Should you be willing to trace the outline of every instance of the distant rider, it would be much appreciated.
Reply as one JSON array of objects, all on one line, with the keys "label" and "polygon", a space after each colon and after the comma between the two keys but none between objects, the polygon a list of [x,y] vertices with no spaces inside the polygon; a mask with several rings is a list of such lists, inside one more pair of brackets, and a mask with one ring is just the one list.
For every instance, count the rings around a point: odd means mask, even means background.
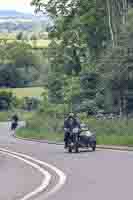
[{"label": "distant rider", "polygon": [[19,118],[18,118],[17,114],[13,115],[12,117],[11,130],[15,130],[17,127]]},{"label": "distant rider", "polygon": [[75,113],[70,113],[68,117],[64,122],[64,133],[65,131],[64,136],[65,147],[66,149],[68,145],[68,141],[70,134],[70,133],[73,129],[73,128],[77,127],[80,128],[80,124],[79,120],[77,120],[75,115],[73,114]]}]

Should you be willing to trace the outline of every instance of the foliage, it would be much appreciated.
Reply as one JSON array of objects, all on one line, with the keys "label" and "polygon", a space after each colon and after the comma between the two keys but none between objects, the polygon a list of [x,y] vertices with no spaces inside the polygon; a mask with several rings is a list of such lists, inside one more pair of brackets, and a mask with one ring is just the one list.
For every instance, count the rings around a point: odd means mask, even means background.
[{"label": "foliage", "polygon": [[14,97],[12,93],[11,92],[7,92],[3,91],[1,92],[0,93],[0,111],[5,110],[9,110],[11,107],[15,98]]},{"label": "foliage", "polygon": [[23,40],[23,32],[19,32],[16,36],[16,39],[19,40]]},{"label": "foliage", "polygon": [[23,99],[22,108],[27,111],[37,110],[38,106],[39,108],[40,100],[38,98],[32,97],[26,97]]},{"label": "foliage", "polygon": [[52,103],[58,103],[56,104],[60,103],[63,103],[63,86],[62,88],[63,84],[63,80],[58,73],[54,73],[56,74],[52,74],[52,77],[49,77],[48,87],[49,91],[49,101]]},{"label": "foliage", "polygon": [[[87,109],[93,92],[93,98],[94,100],[97,93],[97,87],[95,83],[92,89],[87,87],[88,88],[83,89],[84,82],[82,84],[83,75],[85,78],[85,69],[89,77],[89,71],[90,71],[96,60],[100,55],[100,51],[105,48],[109,39],[109,33],[108,26],[107,22],[105,5],[102,6],[101,2],[97,4],[95,0],[87,1],[88,0],[76,1],[59,1],[54,0],[44,3],[38,0],[33,2],[37,9],[45,9],[52,18],[54,23],[49,28],[49,37],[51,40],[51,44],[49,45],[47,55],[50,65],[48,80],[48,86],[50,101],[57,104],[68,104],[69,110],[80,111],[81,107]],[[83,105],[82,102],[86,102],[86,108]]]},{"label": "foliage", "polygon": [[[98,65],[99,71],[101,75],[101,78],[103,82],[105,95],[106,97],[109,96],[106,100],[107,105],[112,104],[112,111],[117,110],[117,112],[119,112],[121,116],[127,114],[132,108],[129,109],[129,105],[133,98],[132,92],[133,88],[132,86],[133,80],[133,75],[132,77],[133,71],[132,65],[133,61],[132,56],[133,50],[132,52],[133,47],[132,38],[133,30],[129,27],[131,27],[132,22],[130,18],[130,13],[129,16],[126,26],[124,26],[119,35],[118,41],[117,42],[117,46],[113,47],[114,48],[109,48],[105,55],[103,56]],[[113,99],[110,101],[109,103],[109,99]]]},{"label": "foliage", "polygon": [[[115,112],[121,115],[126,115],[128,111],[132,106],[130,103],[132,98],[129,94],[129,86],[131,89],[132,83],[132,77],[129,81],[129,65],[132,66],[132,54],[128,55],[128,51],[132,46],[132,30],[131,26],[132,22],[130,14],[132,13],[132,7],[128,8],[131,2],[124,0],[101,0],[97,1],[93,0],[74,0],[76,1],[68,0],[48,0],[47,2],[40,0],[33,0],[32,4],[36,6],[36,10],[46,11],[53,21],[53,22],[48,29],[51,42],[45,54],[49,62],[48,75],[48,87],[49,105],[51,109],[50,102],[54,105],[63,104],[61,105],[67,104],[70,110],[79,111],[85,111],[88,113],[96,113],[99,109],[103,109],[107,112]],[[131,13],[127,14],[129,10]]]},{"label": "foliage", "polygon": [[34,53],[30,45],[29,45],[25,43],[14,42],[14,43],[4,45],[1,46],[0,55],[0,86],[5,87],[22,87],[26,85],[28,85],[33,81],[37,79],[40,73],[40,67],[41,65],[39,55]]}]

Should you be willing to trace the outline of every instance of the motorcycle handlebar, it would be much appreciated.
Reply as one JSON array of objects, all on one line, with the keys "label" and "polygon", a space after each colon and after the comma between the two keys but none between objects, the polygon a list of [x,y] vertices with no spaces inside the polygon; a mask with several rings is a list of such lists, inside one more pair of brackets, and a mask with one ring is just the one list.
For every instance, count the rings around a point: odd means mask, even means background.
[{"label": "motorcycle handlebar", "polygon": [[[64,131],[69,131],[71,130],[68,128],[64,128]],[[76,127],[74,127],[71,131],[72,131],[76,128],[78,127]],[[81,130],[82,129],[78,128],[79,130],[80,132]]]}]

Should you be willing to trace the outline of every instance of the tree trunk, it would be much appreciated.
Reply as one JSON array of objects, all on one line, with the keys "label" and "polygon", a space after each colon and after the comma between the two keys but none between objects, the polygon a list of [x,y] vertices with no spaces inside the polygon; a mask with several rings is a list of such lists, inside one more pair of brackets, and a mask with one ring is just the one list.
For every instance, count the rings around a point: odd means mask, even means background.
[{"label": "tree trunk", "polygon": [[119,113],[120,119],[123,117],[124,113],[124,105],[123,96],[123,92],[120,88],[119,93]]},{"label": "tree trunk", "polygon": [[110,0],[106,0],[107,4],[108,18],[109,22],[109,26],[111,38],[113,46],[114,48],[115,45],[114,34],[112,26],[112,20],[111,13],[111,9]]}]

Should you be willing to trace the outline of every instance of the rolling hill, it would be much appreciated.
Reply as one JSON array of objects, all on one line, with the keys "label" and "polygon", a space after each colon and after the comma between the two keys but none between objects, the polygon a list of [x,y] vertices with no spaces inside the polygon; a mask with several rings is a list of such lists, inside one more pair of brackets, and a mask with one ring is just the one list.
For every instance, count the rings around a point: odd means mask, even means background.
[{"label": "rolling hill", "polygon": [[35,25],[37,28],[35,29],[38,29],[39,25],[45,29],[50,22],[50,20],[47,15],[37,15],[29,13],[25,13],[19,12],[15,10],[0,10],[0,32],[8,33],[22,31],[30,31],[30,32],[34,29]]},{"label": "rolling hill", "polygon": [[0,10],[0,18],[22,18],[20,17],[24,18],[22,17],[27,18],[31,18],[35,16],[29,13],[22,13],[15,10]]}]

